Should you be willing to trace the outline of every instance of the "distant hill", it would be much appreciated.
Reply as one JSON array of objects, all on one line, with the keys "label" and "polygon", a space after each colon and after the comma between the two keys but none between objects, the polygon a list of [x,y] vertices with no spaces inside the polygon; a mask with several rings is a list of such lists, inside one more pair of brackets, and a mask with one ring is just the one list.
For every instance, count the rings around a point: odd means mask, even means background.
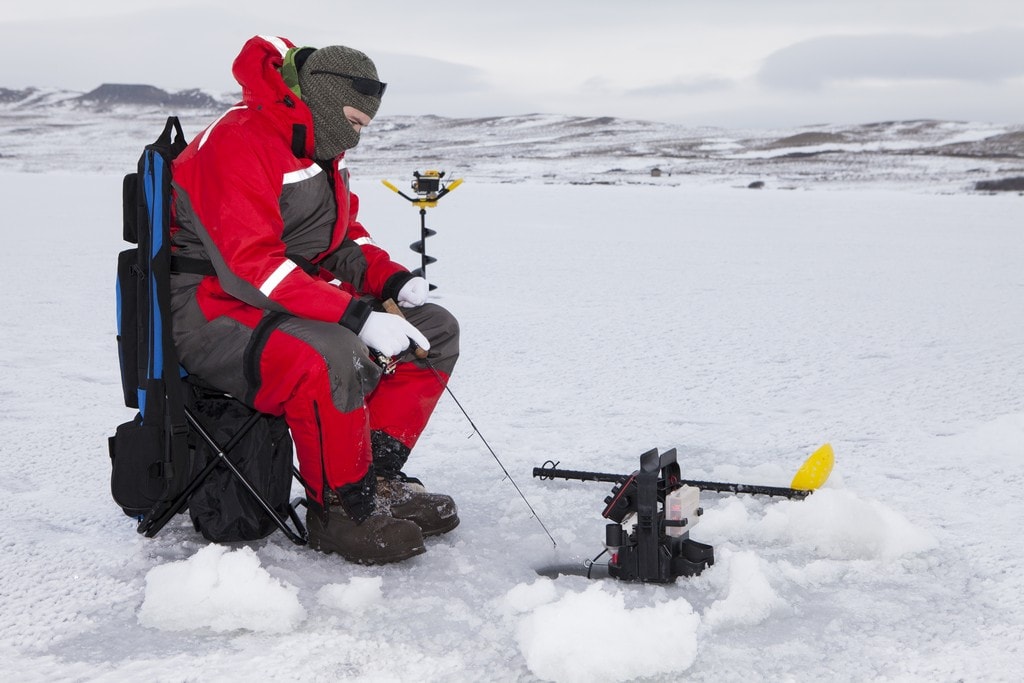
[{"label": "distant hill", "polygon": [[219,97],[199,89],[190,89],[174,92],[170,92],[151,85],[135,84],[106,83],[85,94],[72,91],[46,90],[35,88],[16,89],[0,88],[0,105],[19,108],[47,107],[56,105],[82,107],[99,111],[122,107],[138,107],[142,108],[157,107],[178,110],[218,110],[237,101],[239,95]]},{"label": "distant hill", "polygon": [[[549,184],[642,184],[668,186],[705,182],[743,188],[788,189],[829,186],[917,187],[932,192],[1020,192],[1024,178],[1024,125],[928,120],[887,121],[857,124],[823,124],[777,129],[729,129],[599,116],[577,116],[536,113],[465,118],[440,117],[427,114],[384,116],[376,119],[349,163],[359,165],[360,176],[403,177],[414,169],[441,168],[459,176],[513,184],[527,180]],[[151,85],[106,83],[87,93],[48,88],[0,89],[0,168],[36,172],[59,168],[119,171],[135,165],[142,145],[152,141],[170,114],[178,116],[188,137],[197,134],[240,99],[240,93],[217,94],[195,89],[170,92]]]},{"label": "distant hill", "polygon": [[190,89],[171,93],[151,85],[133,84],[117,84],[107,83],[77,98],[79,102],[104,106],[127,105],[147,105],[178,108],[199,109],[219,108],[223,103],[209,94],[197,89]]},{"label": "distant hill", "polygon": [[21,101],[29,98],[37,90],[33,88],[18,90],[9,89],[0,87],[0,104],[6,104]]}]

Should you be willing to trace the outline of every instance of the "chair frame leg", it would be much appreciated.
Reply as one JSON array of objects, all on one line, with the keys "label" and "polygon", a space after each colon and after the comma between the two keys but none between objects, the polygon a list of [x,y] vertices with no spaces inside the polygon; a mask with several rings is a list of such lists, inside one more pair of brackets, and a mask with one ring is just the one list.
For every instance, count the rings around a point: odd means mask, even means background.
[{"label": "chair frame leg", "polygon": [[290,503],[288,516],[295,528],[294,530],[288,525],[288,521],[272,507],[230,459],[227,455],[256,423],[262,415],[256,411],[222,448],[209,432],[202,425],[191,410],[186,405],[185,410],[185,418],[196,433],[213,451],[214,456],[179,495],[162,506],[157,506],[140,521],[138,531],[148,537],[153,537],[177,514],[185,508],[191,496],[206,477],[219,465],[227,467],[232,474],[253,497],[257,503],[271,518],[275,524],[287,538],[297,545],[307,545],[307,532],[296,510],[297,506],[306,504],[303,498],[297,498]]}]

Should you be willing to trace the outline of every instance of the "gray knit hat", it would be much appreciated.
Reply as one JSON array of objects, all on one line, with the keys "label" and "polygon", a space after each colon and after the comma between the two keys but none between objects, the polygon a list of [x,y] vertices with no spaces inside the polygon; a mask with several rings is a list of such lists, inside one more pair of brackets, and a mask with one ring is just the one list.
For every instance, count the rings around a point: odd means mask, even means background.
[{"label": "gray knit hat", "polygon": [[370,58],[360,51],[342,46],[329,46],[313,51],[298,68],[298,82],[302,98],[312,112],[315,144],[315,157],[322,160],[333,159],[345,150],[355,147],[358,143],[360,135],[347,120],[343,113],[343,106],[351,106],[372,118],[378,112],[385,85],[379,82],[376,67]]}]

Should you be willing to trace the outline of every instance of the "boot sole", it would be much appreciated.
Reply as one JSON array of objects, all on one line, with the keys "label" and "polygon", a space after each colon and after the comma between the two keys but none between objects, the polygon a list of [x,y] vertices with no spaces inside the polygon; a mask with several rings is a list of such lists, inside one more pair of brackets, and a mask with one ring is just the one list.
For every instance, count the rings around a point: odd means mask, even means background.
[{"label": "boot sole", "polygon": [[447,523],[442,526],[437,527],[433,529],[425,529],[421,527],[421,532],[424,537],[432,537],[446,533],[456,528],[461,523],[459,518],[456,514]]},{"label": "boot sole", "polygon": [[358,557],[352,556],[340,551],[311,544],[310,547],[314,550],[327,554],[335,554],[340,556],[346,560],[353,563],[365,565],[378,565],[399,562],[424,553],[426,552],[426,547],[421,545],[407,549],[400,553],[379,556],[377,557]]}]

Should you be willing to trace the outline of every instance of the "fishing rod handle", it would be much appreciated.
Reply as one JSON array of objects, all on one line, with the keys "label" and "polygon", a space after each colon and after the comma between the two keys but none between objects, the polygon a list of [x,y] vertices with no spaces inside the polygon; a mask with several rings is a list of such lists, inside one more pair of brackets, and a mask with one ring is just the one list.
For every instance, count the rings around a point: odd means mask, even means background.
[{"label": "fishing rod handle", "polygon": [[[394,300],[390,298],[383,302],[383,306],[386,312],[404,318],[405,316],[399,305]],[[415,357],[422,360],[427,358],[429,352],[414,344],[413,349]]]}]

